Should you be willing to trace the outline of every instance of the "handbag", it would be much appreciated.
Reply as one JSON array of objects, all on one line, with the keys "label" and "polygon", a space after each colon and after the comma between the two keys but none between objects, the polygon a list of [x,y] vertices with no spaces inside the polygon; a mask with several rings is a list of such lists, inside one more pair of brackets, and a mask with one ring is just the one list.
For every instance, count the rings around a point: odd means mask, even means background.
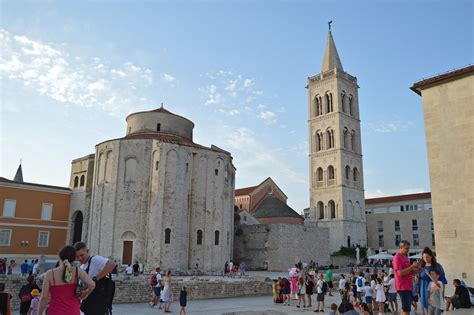
[{"label": "handbag", "polygon": [[84,288],[79,284],[78,273],[78,269],[76,266],[76,275],[75,284],[76,282],[75,291],[75,296],[80,300],[83,295]]},{"label": "handbag", "polygon": [[22,303],[29,302],[32,300],[32,297],[30,293],[25,293],[27,294],[23,294],[20,296],[20,300]]}]

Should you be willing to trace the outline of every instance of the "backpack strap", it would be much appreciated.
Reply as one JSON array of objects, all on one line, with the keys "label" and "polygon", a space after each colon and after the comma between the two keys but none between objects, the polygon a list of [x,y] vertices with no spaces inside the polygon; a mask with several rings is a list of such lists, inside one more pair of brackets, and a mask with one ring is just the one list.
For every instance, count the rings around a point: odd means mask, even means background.
[{"label": "backpack strap", "polygon": [[87,268],[86,268],[85,272],[88,274],[89,274],[89,270],[91,265],[92,259],[94,256],[91,256],[89,259]]}]

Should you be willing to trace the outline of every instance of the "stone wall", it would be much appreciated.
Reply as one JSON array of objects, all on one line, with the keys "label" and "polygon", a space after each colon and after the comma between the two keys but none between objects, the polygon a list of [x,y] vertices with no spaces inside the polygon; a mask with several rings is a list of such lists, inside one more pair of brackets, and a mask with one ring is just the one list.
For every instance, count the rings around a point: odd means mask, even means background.
[{"label": "stone wall", "polygon": [[[234,279],[211,277],[188,277],[173,279],[173,293],[175,301],[179,300],[179,290],[184,286],[187,288],[189,300],[196,300],[216,298],[226,298],[248,296],[271,295],[272,291],[272,282],[251,278]],[[151,298],[151,288],[148,282],[150,276],[139,276],[141,277],[121,278],[116,281],[116,288],[114,300],[114,304],[131,303],[140,303],[149,302]],[[19,309],[19,303],[18,293],[22,285],[26,283],[25,279],[19,276],[10,276],[5,279],[0,278],[0,282],[6,283],[6,292],[12,294],[13,298],[12,309]],[[38,284],[41,288],[42,280],[38,278]]]},{"label": "stone wall", "polygon": [[234,260],[237,262],[245,261],[248,270],[262,270],[279,271],[286,270],[299,261],[309,262],[311,260],[315,260],[321,265],[330,264],[329,249],[329,233],[328,229],[308,226],[289,224],[262,224],[260,225],[241,225],[234,238]]}]

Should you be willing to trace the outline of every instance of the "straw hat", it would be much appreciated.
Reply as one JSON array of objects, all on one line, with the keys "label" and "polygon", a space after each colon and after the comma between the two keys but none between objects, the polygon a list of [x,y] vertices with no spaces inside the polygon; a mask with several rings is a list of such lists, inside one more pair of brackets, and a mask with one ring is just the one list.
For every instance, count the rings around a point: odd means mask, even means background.
[{"label": "straw hat", "polygon": [[39,296],[40,294],[39,290],[37,289],[33,289],[30,294],[34,297]]}]

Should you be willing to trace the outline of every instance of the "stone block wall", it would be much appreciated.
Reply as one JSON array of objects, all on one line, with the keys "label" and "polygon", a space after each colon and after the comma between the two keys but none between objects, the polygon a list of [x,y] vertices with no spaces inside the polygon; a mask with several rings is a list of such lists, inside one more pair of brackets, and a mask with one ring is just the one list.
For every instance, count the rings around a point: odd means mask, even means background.
[{"label": "stone block wall", "polygon": [[234,260],[239,263],[244,260],[248,270],[260,270],[279,271],[286,270],[299,261],[309,262],[311,260],[315,260],[321,265],[325,265],[330,263],[329,240],[329,230],[325,228],[307,226],[290,224],[262,224],[258,225],[241,225],[234,238]]},{"label": "stone block wall", "polygon": [[[196,300],[216,298],[225,298],[249,296],[271,295],[272,291],[272,282],[249,278],[236,279],[209,277],[184,277],[173,279],[173,295],[175,301],[179,301],[179,291],[184,285],[187,289],[188,293],[188,300]],[[114,300],[114,304],[131,303],[142,303],[149,302],[151,298],[151,287],[148,283],[150,276],[141,276],[126,278],[121,277],[115,281],[116,287]],[[20,289],[26,282],[25,278],[18,276],[10,276],[7,278],[0,278],[0,282],[6,284],[6,292],[10,293],[13,297],[12,308],[14,310],[18,309],[20,302],[18,297],[18,293]],[[42,284],[42,280],[38,279],[37,283],[41,288]]]}]

